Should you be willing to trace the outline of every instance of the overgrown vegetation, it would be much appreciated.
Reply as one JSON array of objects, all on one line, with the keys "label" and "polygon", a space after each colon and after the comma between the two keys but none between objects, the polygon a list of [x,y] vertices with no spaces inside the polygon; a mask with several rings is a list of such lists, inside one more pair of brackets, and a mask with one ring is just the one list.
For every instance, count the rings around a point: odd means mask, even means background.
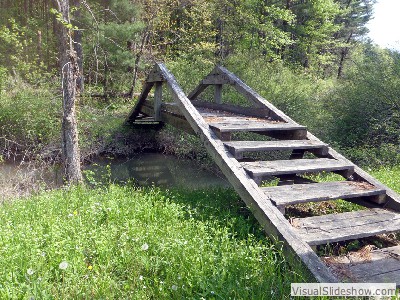
[{"label": "overgrown vegetation", "polygon": [[[374,169],[377,177],[399,192],[400,128],[399,52],[379,48],[363,40],[374,0],[281,1],[175,0],[150,1],[146,0],[70,0],[72,24],[66,24],[72,31],[84,85],[79,85],[78,118],[82,162],[100,154],[125,155],[142,150],[160,150],[183,157],[197,158],[205,164],[210,161],[197,138],[176,132],[168,127],[160,131],[126,128],[124,122],[150,66],[156,61],[164,61],[187,93],[217,64],[226,66],[268,100],[318,136],[370,171]],[[166,192],[156,188],[144,189],[107,185],[97,188],[61,189],[2,204],[0,208],[0,243],[1,247],[0,294],[2,298],[130,298],[179,299],[184,298],[231,299],[280,299],[288,297],[290,282],[302,281],[304,274],[286,262],[276,243],[265,239],[254,219],[231,190],[185,192],[181,190]],[[0,2],[0,160],[16,158],[45,164],[59,160],[61,152],[62,91],[56,41],[58,13],[50,0],[18,0]],[[337,201],[335,207],[317,203],[314,208],[327,212],[351,210],[357,208],[345,201]],[[244,101],[228,87],[223,89],[223,101],[240,104]],[[211,88],[203,97],[213,98]]]},{"label": "overgrown vegetation", "polygon": [[0,209],[2,229],[0,233],[1,246],[0,297],[6,299],[34,298],[39,299],[83,299],[118,298],[141,299],[145,298],[168,299],[197,298],[218,299],[264,299],[268,294],[274,299],[288,298],[290,282],[302,281],[304,274],[288,265],[275,243],[265,239],[262,231],[232,190],[162,191],[156,188],[138,189],[128,186],[109,185],[91,190],[80,188],[53,191],[29,198],[3,204]]},{"label": "overgrown vegetation", "polygon": [[[145,73],[155,60],[164,60],[188,93],[217,62],[226,66],[262,95],[325,141],[340,149],[358,164],[376,166],[399,163],[399,93],[397,88],[399,75],[399,55],[396,51],[383,50],[360,39],[366,32],[365,24],[371,18],[373,0],[344,1],[340,0],[316,1],[263,2],[248,0],[233,4],[229,1],[141,1],[131,0],[81,1],[71,0],[71,13],[78,55],[84,54],[82,74],[85,80],[85,89],[80,98],[80,132],[83,156],[100,152],[109,133],[122,131],[123,120],[132,105],[127,99],[140,90]],[[60,92],[56,58],[57,50],[55,43],[57,12],[49,1],[20,0],[1,4],[0,36],[2,57],[0,61],[0,126],[3,154],[30,149],[35,154],[59,144]],[[224,100],[238,103],[242,100],[228,89],[224,89]]]}]

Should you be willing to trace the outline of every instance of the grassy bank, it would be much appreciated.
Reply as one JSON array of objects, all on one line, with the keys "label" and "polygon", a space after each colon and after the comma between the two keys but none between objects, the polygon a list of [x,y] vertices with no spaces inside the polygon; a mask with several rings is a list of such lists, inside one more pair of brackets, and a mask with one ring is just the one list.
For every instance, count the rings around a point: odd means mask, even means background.
[{"label": "grassy bank", "polygon": [[291,282],[302,280],[301,274],[288,264],[273,242],[267,240],[253,218],[238,199],[235,193],[229,190],[197,191],[192,192],[176,191],[166,192],[153,188],[145,190],[113,185],[92,190],[82,188],[53,191],[29,198],[6,203],[1,206],[0,242],[1,246],[0,299],[55,299],[201,299],[282,299],[288,296]]},{"label": "grassy bank", "polygon": [[[300,267],[286,261],[277,244],[266,238],[256,221],[233,190],[206,190],[190,191],[176,190],[166,191],[155,188],[141,189],[130,186],[107,185],[96,189],[80,188],[55,190],[27,198],[3,203],[0,209],[0,264],[0,299],[89,299],[289,299],[290,283],[306,281],[306,276]],[[400,192],[400,167],[395,167],[371,172],[396,191]]]}]

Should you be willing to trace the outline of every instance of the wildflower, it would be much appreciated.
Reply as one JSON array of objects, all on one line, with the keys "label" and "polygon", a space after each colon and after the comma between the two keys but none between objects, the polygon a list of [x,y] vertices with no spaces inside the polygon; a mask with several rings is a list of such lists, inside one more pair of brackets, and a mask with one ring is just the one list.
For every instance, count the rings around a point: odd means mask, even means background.
[{"label": "wildflower", "polygon": [[27,274],[30,276],[34,274],[34,270],[30,268],[28,269],[27,270]]},{"label": "wildflower", "polygon": [[69,264],[67,263],[69,262],[63,261],[59,264],[59,268],[62,270],[66,270],[67,269]]},{"label": "wildflower", "polygon": [[172,285],[171,289],[175,291],[179,288],[178,287],[177,285]]},{"label": "wildflower", "polygon": [[140,282],[141,281],[143,281],[143,276],[141,274],[139,277]]},{"label": "wildflower", "polygon": [[75,210],[73,213],[75,216],[79,213]]},{"label": "wildflower", "polygon": [[144,243],[141,247],[142,250],[144,251],[148,250],[149,246],[147,243]]},{"label": "wildflower", "polygon": [[90,264],[87,268],[88,270],[92,270],[93,268],[92,264],[91,266]]}]

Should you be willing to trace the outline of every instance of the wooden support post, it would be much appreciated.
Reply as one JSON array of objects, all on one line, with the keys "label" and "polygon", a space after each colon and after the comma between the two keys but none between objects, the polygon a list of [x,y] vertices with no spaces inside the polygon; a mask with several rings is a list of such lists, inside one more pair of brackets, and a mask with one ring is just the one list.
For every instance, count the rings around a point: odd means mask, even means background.
[{"label": "wooden support post", "polygon": [[155,86],[154,101],[154,120],[157,121],[161,121],[161,114],[162,96],[162,82],[156,82]]},{"label": "wooden support post", "polygon": [[215,90],[214,91],[214,99],[215,103],[220,104],[222,104],[222,84],[217,84],[215,85],[214,86]]},{"label": "wooden support post", "polygon": [[304,149],[294,149],[291,154],[290,159],[300,159],[304,157],[305,151]]}]

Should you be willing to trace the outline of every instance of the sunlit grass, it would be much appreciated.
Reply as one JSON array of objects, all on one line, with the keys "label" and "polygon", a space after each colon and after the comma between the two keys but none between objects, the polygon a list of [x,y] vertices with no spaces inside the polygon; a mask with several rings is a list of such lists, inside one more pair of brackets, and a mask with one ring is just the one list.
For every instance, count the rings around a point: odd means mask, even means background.
[{"label": "sunlit grass", "polygon": [[266,238],[250,213],[243,206],[233,191],[229,190],[196,191],[192,192],[180,191],[165,192],[155,188],[143,190],[113,185],[106,188],[92,189],[78,188],[48,192],[28,199],[23,199],[3,204],[0,211],[0,298],[5,299],[99,299],[207,299],[279,299],[288,298],[291,282],[302,281],[301,275],[285,259],[274,243]]},{"label": "sunlit grass", "polygon": [[383,183],[398,193],[400,193],[400,164],[399,166],[385,167],[381,168],[377,170],[371,171],[371,174],[374,176]]}]

